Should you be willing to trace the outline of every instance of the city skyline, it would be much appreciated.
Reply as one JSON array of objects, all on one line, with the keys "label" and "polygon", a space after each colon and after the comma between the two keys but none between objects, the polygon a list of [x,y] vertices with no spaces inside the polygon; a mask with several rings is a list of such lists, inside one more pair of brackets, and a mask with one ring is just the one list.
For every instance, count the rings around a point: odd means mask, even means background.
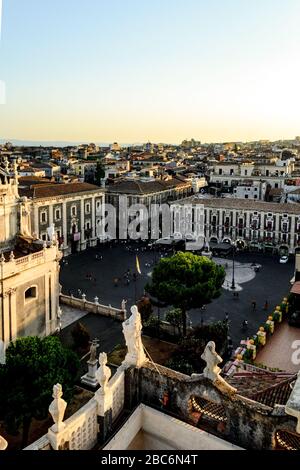
[{"label": "city skyline", "polygon": [[91,0],[84,4],[78,0],[72,1],[72,11],[69,0],[35,1],[3,0],[2,37],[0,48],[1,78],[6,84],[6,103],[0,106],[1,138],[35,141],[100,142],[168,142],[176,144],[192,136],[204,142],[219,142],[293,139],[299,132],[300,123],[296,112],[300,101],[297,78],[300,67],[300,60],[297,51],[300,38],[297,22],[300,6],[296,0],[288,0],[284,5],[278,0],[255,1],[246,6],[235,0],[206,2],[193,0],[164,2],[113,1],[108,3]]}]

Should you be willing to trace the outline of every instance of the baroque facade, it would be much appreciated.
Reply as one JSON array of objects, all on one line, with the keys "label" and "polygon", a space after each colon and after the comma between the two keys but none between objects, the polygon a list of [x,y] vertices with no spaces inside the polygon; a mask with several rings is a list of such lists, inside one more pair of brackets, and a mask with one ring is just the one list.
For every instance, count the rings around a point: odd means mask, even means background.
[{"label": "baroque facade", "polygon": [[0,183],[0,236],[1,250],[0,267],[1,271],[0,280],[0,363],[5,361],[5,350],[10,342],[21,336],[37,335],[42,336],[50,334],[56,331],[58,323],[59,305],[59,262],[61,255],[55,240],[44,242],[32,235],[31,220],[31,204],[26,197],[20,198],[18,191],[18,175],[15,163],[10,167],[0,168]]},{"label": "baroque facade", "polygon": [[54,183],[34,184],[27,187],[23,188],[22,193],[30,198],[32,205],[32,210],[31,214],[33,231],[37,237],[43,240],[47,240],[47,228],[54,224],[55,231],[60,248],[65,256],[75,252],[84,250],[90,246],[95,246],[99,237],[98,231],[104,207],[104,193],[102,189],[91,184],[75,182],[77,183],[64,183],[60,184]]}]

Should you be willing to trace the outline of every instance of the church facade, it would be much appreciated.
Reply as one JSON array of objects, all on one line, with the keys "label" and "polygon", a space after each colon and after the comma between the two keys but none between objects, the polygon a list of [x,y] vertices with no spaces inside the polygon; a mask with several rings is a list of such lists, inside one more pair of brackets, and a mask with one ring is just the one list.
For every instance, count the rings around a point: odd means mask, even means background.
[{"label": "church facade", "polygon": [[10,168],[7,163],[4,167],[0,168],[0,295],[0,362],[5,362],[5,350],[11,341],[23,336],[44,336],[55,332],[58,326],[59,302],[59,262],[61,255],[56,240],[44,241],[38,239],[32,235],[31,224],[31,205],[26,198],[19,198],[18,187],[18,178],[17,169],[14,163]]}]

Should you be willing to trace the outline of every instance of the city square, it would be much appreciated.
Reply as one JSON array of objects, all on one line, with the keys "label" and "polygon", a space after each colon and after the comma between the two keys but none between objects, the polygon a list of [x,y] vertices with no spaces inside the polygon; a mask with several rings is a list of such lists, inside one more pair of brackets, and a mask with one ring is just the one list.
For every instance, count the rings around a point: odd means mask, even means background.
[{"label": "city square", "polygon": [[[290,281],[294,274],[294,258],[290,257],[288,264],[279,264],[279,257],[268,254],[254,253],[238,253],[235,258],[235,282],[239,288],[237,297],[228,287],[232,282],[232,259],[212,258],[216,262],[222,264],[226,270],[226,277],[221,296],[214,300],[203,309],[189,312],[189,321],[194,325],[224,320],[227,313],[229,322],[229,331],[234,346],[238,345],[241,339],[256,333],[257,329],[282,298],[288,294],[290,289]],[[145,284],[149,281],[153,267],[158,260],[169,253],[158,248],[150,249],[147,243],[127,242],[116,242],[109,245],[103,245],[69,257],[61,262],[61,283],[65,294],[81,298],[83,293],[89,301],[93,301],[97,296],[99,303],[119,308],[123,300],[127,301],[127,306],[134,304],[144,293]],[[141,270],[141,275],[136,272],[136,256],[138,256]],[[246,331],[243,327],[243,320],[248,320],[248,327]],[[162,309],[159,313],[162,318],[166,309]],[[255,273],[255,265],[260,267]],[[154,306],[154,313],[159,314]],[[253,301],[257,305],[253,309]],[[266,311],[266,301],[268,306]]]}]

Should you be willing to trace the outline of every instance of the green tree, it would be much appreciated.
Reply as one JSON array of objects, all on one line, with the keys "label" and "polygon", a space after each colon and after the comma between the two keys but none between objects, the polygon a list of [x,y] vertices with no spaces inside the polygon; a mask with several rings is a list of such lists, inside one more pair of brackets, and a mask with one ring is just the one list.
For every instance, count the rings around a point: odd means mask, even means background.
[{"label": "green tree", "polygon": [[219,321],[211,324],[194,327],[192,331],[184,338],[179,341],[178,349],[173,354],[167,366],[174,369],[189,375],[192,373],[201,373],[205,365],[204,361],[200,358],[206,346],[209,341],[214,341],[216,345],[216,349],[222,357],[226,353],[228,345],[228,324],[224,322]]},{"label": "green tree", "polygon": [[77,378],[79,367],[79,361],[75,353],[64,347],[58,337],[50,336],[42,339],[37,337],[27,337],[19,339],[15,342],[10,344],[6,352],[6,364],[0,366],[0,417],[5,422],[8,432],[15,433],[21,428],[23,433],[22,440],[22,449],[27,445],[32,418],[45,419],[48,415],[48,408],[52,400],[52,392],[54,384],[59,383],[63,386],[64,397],[67,401],[72,397],[74,384]]},{"label": "green tree", "polygon": [[182,315],[183,331],[183,335],[186,336],[186,313],[189,309],[201,307],[220,295],[222,285],[225,278],[225,269],[221,266],[217,265],[206,257],[202,257],[189,253],[179,252],[171,257],[161,259],[158,264],[154,267],[151,283],[147,284],[145,288],[150,294],[168,305],[172,305],[176,308],[180,308]]},{"label": "green tree", "polygon": [[95,183],[99,186],[101,186],[101,181],[105,176],[105,170],[103,164],[99,159],[97,162],[95,174]]},{"label": "green tree", "polygon": [[153,312],[153,308],[150,300],[149,297],[144,296],[138,301],[137,305],[139,312],[141,315],[142,321],[143,323],[147,322],[149,318],[152,314]]},{"label": "green tree", "polygon": [[168,311],[165,318],[167,322],[171,324],[173,327],[178,329],[179,336],[181,336],[182,332],[182,325],[183,327],[182,318],[182,314],[181,309],[177,308],[173,308]]},{"label": "green tree", "polygon": [[71,331],[71,333],[73,340],[75,349],[85,349],[88,347],[90,340],[90,335],[88,329],[81,322],[77,322]]}]

